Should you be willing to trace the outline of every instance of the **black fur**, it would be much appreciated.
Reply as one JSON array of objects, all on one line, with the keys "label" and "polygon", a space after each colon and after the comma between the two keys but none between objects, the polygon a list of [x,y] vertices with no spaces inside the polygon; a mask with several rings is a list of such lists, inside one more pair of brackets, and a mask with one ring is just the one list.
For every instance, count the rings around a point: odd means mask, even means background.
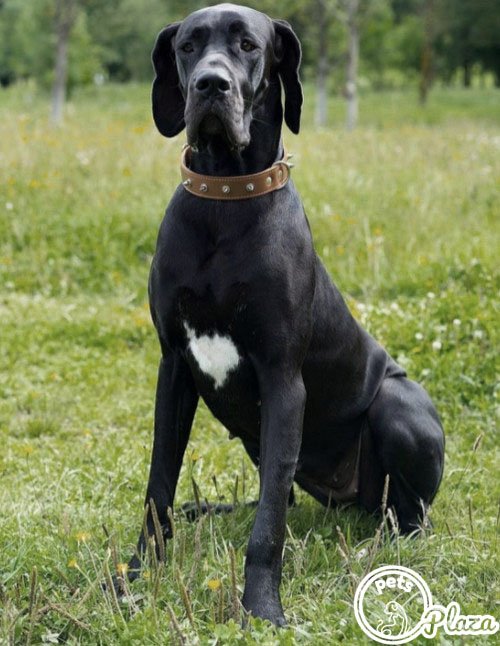
[{"label": "black fur", "polygon": [[[249,200],[224,202],[199,198],[178,187],[162,221],[150,277],[150,304],[162,351],[157,391],[153,453],[146,502],[154,501],[165,536],[171,535],[166,509],[173,506],[176,485],[199,395],[232,434],[239,437],[260,471],[260,498],[247,551],[243,603],[246,609],[281,626],[285,622],[279,594],[287,505],[294,481],[325,504],[340,461],[363,432],[359,502],[373,512],[380,503],[385,475],[390,475],[389,499],[404,533],[418,528],[440,482],[443,466],[444,440],[441,425],[429,397],[356,322],[314,251],[310,228],[292,180],[283,189]],[[263,170],[283,155],[281,84],[285,94],[284,120],[294,133],[299,131],[302,92],[299,79],[300,45],[290,26],[251,9],[225,4],[201,10],[161,32],[152,57],[157,75],[153,87],[153,114],[161,134],[175,136],[186,124],[189,142],[197,149],[192,156],[192,170],[211,175],[240,175]],[[220,388],[200,369],[187,344],[186,323],[198,333],[230,336],[242,360]],[[139,568],[139,558],[133,557],[129,571]],[[148,515],[148,532],[154,533],[152,514]],[[145,537],[140,535],[139,553],[145,549]]]}]

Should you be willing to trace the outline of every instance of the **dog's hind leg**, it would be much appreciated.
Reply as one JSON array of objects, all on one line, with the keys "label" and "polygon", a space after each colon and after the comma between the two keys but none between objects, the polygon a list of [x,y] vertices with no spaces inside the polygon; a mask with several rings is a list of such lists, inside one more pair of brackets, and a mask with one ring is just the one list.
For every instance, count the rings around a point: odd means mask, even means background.
[{"label": "dog's hind leg", "polygon": [[[150,472],[145,503],[148,509],[145,526],[141,532],[137,547],[137,552],[129,563],[128,572],[130,580],[136,578],[141,562],[141,557],[145,550],[150,536],[156,536],[155,547],[159,558],[162,552],[159,541],[172,536],[167,510],[173,506],[175,491],[198,400],[198,396],[189,367],[179,354],[169,352],[164,355],[160,363],[157,386],[155,412],[154,435]],[[163,537],[158,537],[158,530],[162,533]],[[158,522],[155,522],[155,509]]]},{"label": "dog's hind leg", "polygon": [[[375,491],[382,492],[384,478],[389,474],[388,506],[395,510],[401,533],[410,533],[421,528],[426,519],[427,510],[437,491],[442,477],[444,457],[444,434],[438,415],[427,393],[419,384],[402,377],[385,378],[375,399],[368,410],[368,421],[372,447],[372,458],[377,464],[365,466],[361,474],[361,502]],[[371,476],[367,478],[367,470],[371,471]]]}]

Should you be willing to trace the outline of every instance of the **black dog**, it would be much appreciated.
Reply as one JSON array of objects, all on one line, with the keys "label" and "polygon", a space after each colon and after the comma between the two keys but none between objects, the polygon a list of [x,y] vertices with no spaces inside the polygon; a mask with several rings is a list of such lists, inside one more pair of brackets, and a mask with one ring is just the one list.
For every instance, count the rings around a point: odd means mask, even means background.
[{"label": "black dog", "polygon": [[[388,504],[393,507],[402,533],[419,529],[439,485],[443,469],[444,439],[439,418],[428,396],[354,320],[314,251],[309,225],[289,173],[281,138],[282,115],[281,90],[285,94],[284,118],[291,131],[298,134],[303,94],[298,75],[301,53],[299,41],[289,25],[248,8],[225,4],[198,11],[161,31],[152,56],[156,75],[153,87],[153,114],[160,133],[170,138],[186,127],[189,146],[184,156],[183,183],[177,188],[161,225],[149,283],[151,311],[162,349],[156,400],[154,443],[146,502],[157,508],[158,518],[149,512],[146,530],[153,536],[158,519],[166,538],[171,533],[166,509],[173,505],[176,486],[199,395],[215,415],[241,442],[260,471],[260,496],[246,557],[243,605],[251,613],[281,625],[285,622],[279,594],[287,505],[293,498],[293,480],[323,504],[355,499],[371,512],[379,508],[386,474],[390,477]],[[137,555],[130,562],[131,575],[141,565]],[[137,552],[143,553],[147,539],[142,533]]]}]

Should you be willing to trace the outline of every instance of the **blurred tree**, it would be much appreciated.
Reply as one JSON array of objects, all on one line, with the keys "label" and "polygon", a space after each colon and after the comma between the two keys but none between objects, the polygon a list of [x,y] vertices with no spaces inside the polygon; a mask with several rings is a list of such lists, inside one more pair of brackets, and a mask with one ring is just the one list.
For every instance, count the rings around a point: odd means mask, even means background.
[{"label": "blurred tree", "polygon": [[99,0],[86,0],[89,31],[93,39],[99,46],[102,64],[108,78],[115,81],[146,80],[152,78],[152,69],[150,57],[156,35],[164,25],[173,19],[173,2],[168,3],[164,0]]},{"label": "blurred tree", "polygon": [[436,0],[437,4],[436,18],[438,23],[437,32],[437,46],[441,56],[444,69],[448,75],[460,68],[462,72],[463,85],[469,88],[472,82],[472,71],[475,63],[479,63],[484,69],[494,72],[497,86],[500,86],[500,0],[440,0]]},{"label": "blurred tree", "polygon": [[[373,23],[379,23],[380,17],[390,17],[390,8],[385,0],[338,0],[339,11],[337,15],[345,24],[348,36],[348,41],[346,61],[346,78],[344,92],[347,102],[346,126],[348,130],[354,129],[357,123],[358,115],[358,73],[360,49],[360,38],[363,43],[364,34],[373,31]],[[374,52],[374,66],[378,65],[380,71],[384,63],[383,55]]]},{"label": "blurred tree", "polygon": [[18,3],[11,2],[7,4],[4,0],[0,1],[0,85],[4,87],[13,82],[15,78],[15,37],[14,24],[20,10]]},{"label": "blurred tree", "polygon": [[[277,18],[288,20],[300,38],[303,49],[302,78],[315,78],[317,92],[316,123],[326,125],[328,90],[343,89],[353,116],[356,112],[357,88],[361,83],[382,89],[389,82],[416,86],[419,79],[421,101],[425,99],[434,78],[451,79],[460,71],[465,85],[471,85],[473,70],[492,72],[500,86],[500,0],[357,0],[353,3],[349,0],[243,0],[248,4]],[[98,71],[112,81],[151,80],[150,54],[156,35],[165,24],[182,18],[192,11],[208,4],[205,0],[39,0],[0,0],[0,85],[6,85],[19,79],[34,78],[44,89],[53,86],[54,97],[61,96],[62,80],[66,75],[68,91],[75,85],[91,82]],[[69,27],[61,9],[77,7]],[[56,51],[58,64],[54,64]]]},{"label": "blurred tree", "polygon": [[[53,86],[54,79],[56,38],[55,34],[56,0],[4,0],[0,6],[0,81],[4,86],[20,79],[34,78],[45,90]],[[68,75],[67,80],[68,88],[92,81],[95,73],[100,70],[99,49],[89,33],[85,8],[82,0],[77,0],[81,3],[68,42]]]},{"label": "blurred tree", "polygon": [[436,19],[436,0],[391,0],[395,23],[394,29],[389,37],[390,44],[388,66],[405,73],[409,80],[418,78],[419,98],[421,104],[425,104],[435,73],[435,51]]},{"label": "blurred tree", "polygon": [[345,64],[347,35],[343,18],[340,13],[341,5],[339,0],[314,0],[313,12],[314,20],[311,24],[311,55],[315,60],[316,84],[316,99],[315,122],[317,126],[323,127],[327,126],[328,110],[328,86],[334,69],[340,66],[340,62]]},{"label": "blurred tree", "polygon": [[423,38],[423,27],[420,15],[411,14],[398,21],[397,21],[385,38],[387,56],[386,63],[386,68],[398,70],[404,73],[409,80],[413,80],[420,69]]},{"label": "blurred tree", "polygon": [[494,72],[496,84],[500,86],[500,0],[391,0],[396,25],[392,38],[392,62],[401,70],[420,70],[420,96],[424,101],[434,75],[448,81],[457,70],[461,69],[463,85],[468,88],[471,84],[474,65],[479,65],[484,70]]},{"label": "blurred tree", "polygon": [[389,0],[372,0],[365,8],[365,15],[361,25],[360,52],[360,74],[369,77],[373,87],[382,89],[385,85],[384,75],[390,64],[390,53],[389,49],[391,41],[390,36],[394,29],[394,14]]},{"label": "blurred tree", "polygon": [[88,27],[88,16],[86,11],[79,10],[75,23],[72,30],[69,44],[68,75],[68,92],[71,92],[74,86],[85,85],[94,82],[96,74],[102,72],[102,66],[99,46],[93,39]]},{"label": "blurred tree", "polygon": [[364,47],[370,62],[367,66],[371,71],[376,70],[381,76],[384,65],[384,60],[380,40],[382,34],[388,31],[392,24],[392,14],[388,0],[314,0],[310,15],[314,16],[314,21],[309,21],[309,32],[312,37],[305,42],[316,55],[316,78],[317,96],[315,121],[318,126],[325,126],[327,121],[328,82],[331,76],[332,68],[339,67],[341,63],[345,66],[345,74],[340,83],[347,101],[347,115],[346,122],[348,129],[353,129],[357,120],[357,93],[360,46]]},{"label": "blurred tree", "polygon": [[336,3],[326,0],[316,0],[314,4],[315,14],[317,29],[317,45],[316,56],[317,60],[316,71],[316,89],[317,87],[316,99],[315,122],[317,126],[322,127],[326,126],[327,122],[327,115],[328,95],[327,86],[330,68],[329,46],[331,26],[332,21],[336,7]]},{"label": "blurred tree", "polygon": [[346,79],[345,94],[347,102],[347,107],[346,126],[348,130],[353,130],[357,124],[358,114],[357,79],[359,55],[359,42],[360,0],[346,0],[347,4],[347,18],[346,22],[348,30],[348,49],[346,73]]},{"label": "blurred tree", "polygon": [[35,78],[42,79],[47,83],[53,66],[52,43],[53,5],[51,0],[41,0],[37,2],[20,0],[5,0],[0,8],[0,32],[2,36],[0,43],[0,76],[4,85],[19,79]]},{"label": "blurred tree", "polygon": [[56,0],[55,9],[56,56],[55,57],[55,70],[52,94],[52,102],[51,117],[52,123],[57,125],[61,122],[63,114],[63,107],[66,97],[67,88],[68,48],[70,35],[77,17],[78,8],[78,0]]},{"label": "blurred tree", "polygon": [[432,82],[434,70],[433,68],[434,62],[434,42],[435,0],[424,0],[422,10],[423,34],[421,50],[421,71],[419,87],[419,94],[420,102],[423,106],[426,103],[429,90]]}]

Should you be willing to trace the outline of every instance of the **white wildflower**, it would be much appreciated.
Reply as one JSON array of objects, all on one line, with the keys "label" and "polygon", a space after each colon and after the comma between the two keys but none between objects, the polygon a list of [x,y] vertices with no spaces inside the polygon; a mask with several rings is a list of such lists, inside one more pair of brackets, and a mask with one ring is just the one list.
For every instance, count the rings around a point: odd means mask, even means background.
[{"label": "white wildflower", "polygon": [[409,369],[411,366],[411,359],[402,353],[401,353],[397,356],[396,360],[399,365],[404,369]]},{"label": "white wildflower", "polygon": [[89,151],[79,151],[76,153],[76,157],[79,163],[83,166],[87,166],[89,165],[91,161],[92,153]]}]

